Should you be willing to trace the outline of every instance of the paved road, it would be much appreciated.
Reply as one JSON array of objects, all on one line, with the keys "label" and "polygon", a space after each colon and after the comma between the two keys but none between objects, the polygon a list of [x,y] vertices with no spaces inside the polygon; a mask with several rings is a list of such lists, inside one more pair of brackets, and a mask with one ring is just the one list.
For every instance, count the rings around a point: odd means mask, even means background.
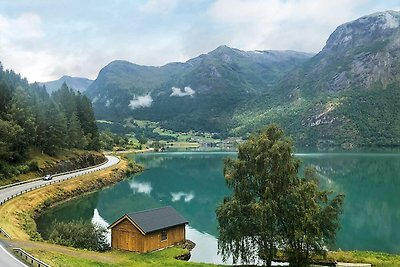
[{"label": "paved road", "polygon": [[[9,197],[22,192],[33,189],[39,186],[44,186],[51,183],[50,182],[67,179],[90,172],[96,171],[107,168],[116,164],[119,162],[119,158],[112,156],[106,156],[108,160],[107,162],[101,165],[88,169],[78,171],[54,177],[51,181],[47,181],[39,180],[24,184],[22,184],[0,190],[0,202],[4,201]],[[16,258],[6,249],[4,243],[3,244],[0,239],[0,267],[25,267],[27,266]]]},{"label": "paved road", "polygon": [[5,246],[1,241],[0,244],[0,266],[9,267],[26,267],[28,266],[18,259],[12,254],[7,250],[6,250]]},{"label": "paved road", "polygon": [[75,172],[54,177],[51,181],[47,181],[39,180],[24,184],[18,185],[0,190],[0,203],[8,198],[24,191],[32,189],[36,187],[43,186],[52,183],[56,181],[67,179],[90,172],[97,171],[114,165],[119,162],[119,158],[112,156],[106,156],[108,160],[107,162],[103,164],[96,167]]}]

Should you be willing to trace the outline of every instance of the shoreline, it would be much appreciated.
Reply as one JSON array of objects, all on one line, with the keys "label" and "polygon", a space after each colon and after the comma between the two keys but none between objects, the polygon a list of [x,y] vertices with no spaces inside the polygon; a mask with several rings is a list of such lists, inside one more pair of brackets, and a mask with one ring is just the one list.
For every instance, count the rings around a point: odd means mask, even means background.
[{"label": "shoreline", "polygon": [[0,210],[3,216],[0,219],[0,226],[10,234],[12,238],[23,240],[42,240],[40,235],[37,231],[35,219],[46,209],[63,202],[78,196],[94,192],[123,180],[127,175],[136,173],[142,171],[142,167],[135,164],[130,164],[127,159],[121,158],[121,160],[116,166],[100,171],[81,176],[55,184],[50,185],[24,194],[16,198],[9,201],[0,207]]},{"label": "shoreline", "polygon": [[129,150],[125,150],[109,152],[105,153],[106,154],[130,154],[145,153],[154,152],[154,149],[153,148],[149,148],[147,149],[143,149],[137,150],[133,149]]},{"label": "shoreline", "polygon": [[[123,158],[119,164],[115,166],[102,171],[86,175],[69,180],[62,183],[48,186],[28,193],[8,202],[4,207],[12,204],[18,207],[13,213],[3,213],[3,209],[0,207],[3,218],[0,218],[0,226],[3,227],[2,222],[5,217],[15,216],[18,220],[14,221],[12,225],[25,233],[25,237],[19,233],[15,234],[14,230],[9,230],[6,226],[5,229],[13,237],[13,241],[42,241],[36,230],[36,226],[35,217],[46,209],[60,204],[76,197],[94,192],[118,182],[126,178],[129,162]],[[380,252],[358,251],[332,251],[328,253],[328,259],[334,261],[361,262],[377,264],[380,266],[400,266],[396,263],[400,262],[400,256],[395,254],[391,254]],[[143,169],[139,167],[134,173],[140,172]],[[47,198],[40,198],[40,195],[50,196]],[[37,198],[41,199],[32,205],[32,203]],[[388,264],[387,261],[393,261]]]}]

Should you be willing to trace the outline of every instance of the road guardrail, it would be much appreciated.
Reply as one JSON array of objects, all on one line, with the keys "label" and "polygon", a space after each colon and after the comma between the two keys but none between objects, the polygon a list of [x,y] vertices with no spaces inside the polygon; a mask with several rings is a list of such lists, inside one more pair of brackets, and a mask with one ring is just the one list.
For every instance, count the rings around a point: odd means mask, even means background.
[{"label": "road guardrail", "polygon": [[[4,204],[8,201],[14,198],[23,194],[42,187],[56,183],[60,183],[60,182],[74,178],[78,176],[80,176],[95,172],[105,168],[94,169],[92,168],[96,168],[105,164],[109,161],[108,158],[103,163],[89,167],[72,171],[61,173],[58,174],[53,176],[54,177],[65,175],[76,172],[80,172],[80,173],[73,175],[70,177],[62,178],[64,179],[55,180],[35,186],[29,188],[25,190],[19,192],[10,196],[0,202],[0,206]],[[9,187],[19,185],[18,182],[17,184],[13,184],[7,187]],[[83,171],[88,170],[89,168],[89,171],[85,172],[81,172]],[[42,178],[38,178],[35,180],[39,180]]]},{"label": "road guardrail", "polygon": [[20,248],[13,248],[14,253],[16,254],[32,266],[37,267],[51,267],[51,266],[36,258],[22,249]]},{"label": "road guardrail", "polygon": [[[91,166],[80,169],[59,173],[54,174],[51,176],[56,177],[68,174],[79,171],[82,171],[88,169],[95,168],[102,165],[107,163],[108,162],[108,158],[105,158],[107,159],[103,162],[96,165]],[[0,185],[0,190],[15,186],[32,182],[40,180],[44,179],[42,178],[44,177],[40,177],[36,178],[28,180],[15,183],[7,185],[1,186]]]},{"label": "road guardrail", "polygon": [[11,239],[11,237],[5,230],[0,227],[0,234],[4,235],[5,237]]}]

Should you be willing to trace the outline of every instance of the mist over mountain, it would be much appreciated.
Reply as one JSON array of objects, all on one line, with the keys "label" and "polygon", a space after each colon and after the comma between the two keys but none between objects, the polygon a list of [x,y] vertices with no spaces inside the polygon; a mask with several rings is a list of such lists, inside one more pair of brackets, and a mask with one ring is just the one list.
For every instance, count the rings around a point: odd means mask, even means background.
[{"label": "mist over mountain", "polygon": [[292,51],[243,51],[225,46],[221,46],[210,52],[182,63],[171,63],[161,67],[142,66],[123,61],[115,61],[104,67],[85,93],[92,99],[97,118],[122,122],[128,118],[158,122],[162,127],[178,131],[197,130],[223,133],[227,135],[245,135],[260,128],[269,123],[276,122],[282,125],[298,144],[306,146],[342,146],[346,147],[375,145],[386,146],[400,145],[400,12],[388,11],[369,15],[339,26],[330,36],[324,48],[316,55]]},{"label": "mist over mountain", "polygon": [[227,132],[234,111],[237,107],[250,98],[256,97],[273,88],[286,73],[310,58],[311,54],[292,51],[255,51],[247,52],[225,46],[221,46],[207,54],[203,54],[184,63],[171,63],[161,67],[142,66],[123,61],[116,61],[112,62],[101,70],[98,77],[88,89],[86,93],[92,100],[98,118],[112,120],[131,117],[160,122],[164,127],[176,130],[185,131],[189,129],[220,132]]},{"label": "mist over mountain", "polygon": [[39,85],[43,85],[45,86],[48,93],[50,94],[55,91],[61,88],[62,84],[66,82],[67,86],[73,89],[82,93],[83,92],[92,84],[93,80],[87,79],[88,78],[74,77],[73,77],[65,75],[63,76],[57,80],[39,83]]}]

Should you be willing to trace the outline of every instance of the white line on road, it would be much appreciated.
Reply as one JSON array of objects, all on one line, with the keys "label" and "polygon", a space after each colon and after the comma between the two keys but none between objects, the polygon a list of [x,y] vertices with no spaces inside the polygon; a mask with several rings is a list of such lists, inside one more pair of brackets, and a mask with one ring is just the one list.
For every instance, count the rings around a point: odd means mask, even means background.
[{"label": "white line on road", "polygon": [[28,265],[27,265],[18,259],[8,251],[0,244],[0,248],[10,257],[18,263],[25,267],[28,267]]}]

